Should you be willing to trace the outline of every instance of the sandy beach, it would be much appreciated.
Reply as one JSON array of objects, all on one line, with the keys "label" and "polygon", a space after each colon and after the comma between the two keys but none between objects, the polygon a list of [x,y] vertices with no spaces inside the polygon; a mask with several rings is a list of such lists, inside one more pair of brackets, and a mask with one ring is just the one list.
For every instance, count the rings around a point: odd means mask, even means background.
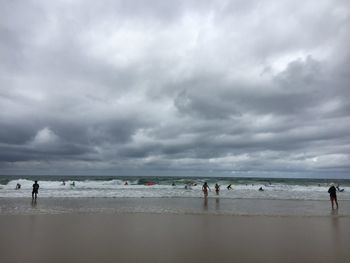
[{"label": "sandy beach", "polygon": [[0,215],[0,222],[1,233],[0,240],[0,262],[12,263],[67,262],[319,262],[345,262],[350,257],[349,242],[350,219],[346,216],[340,216],[335,213],[328,216],[311,216],[307,217],[293,216],[256,216],[204,215],[133,213],[110,214],[106,213],[67,213],[69,214]]}]

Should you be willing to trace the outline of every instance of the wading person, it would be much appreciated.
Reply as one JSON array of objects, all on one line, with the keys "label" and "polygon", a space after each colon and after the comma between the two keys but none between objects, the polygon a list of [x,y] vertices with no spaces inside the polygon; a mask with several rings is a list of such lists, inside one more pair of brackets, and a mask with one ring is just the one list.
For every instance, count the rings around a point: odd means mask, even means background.
[{"label": "wading person", "polygon": [[33,185],[32,195],[32,199],[35,199],[36,201],[38,192],[39,186],[39,185],[36,180],[35,183]]},{"label": "wading person", "polygon": [[207,182],[204,182],[203,187],[202,185],[202,190],[203,192],[205,197],[209,196],[208,195],[208,188],[210,190],[209,186],[208,186]]},{"label": "wading person", "polygon": [[334,209],[334,201],[336,205],[337,210],[338,209],[338,205],[336,191],[337,191],[334,185],[335,184],[331,184],[331,186],[328,190],[329,195],[330,193],[330,198],[332,209]]},{"label": "wading person", "polygon": [[220,187],[221,186],[216,183],[215,186],[215,191],[217,195],[219,195]]}]

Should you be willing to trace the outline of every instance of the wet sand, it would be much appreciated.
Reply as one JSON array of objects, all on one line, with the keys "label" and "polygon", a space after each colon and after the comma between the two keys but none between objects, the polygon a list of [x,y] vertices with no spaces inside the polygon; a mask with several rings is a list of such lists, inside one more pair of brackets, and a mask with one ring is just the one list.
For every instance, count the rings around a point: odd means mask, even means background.
[{"label": "wet sand", "polygon": [[179,262],[325,262],[347,262],[350,257],[350,237],[349,233],[350,225],[349,217],[336,215],[303,217],[299,216],[257,216],[209,215],[156,214],[146,213],[127,213],[115,214],[99,213],[89,214],[70,213],[54,215],[0,215],[0,245],[1,249],[0,262],[12,263],[69,262]]}]

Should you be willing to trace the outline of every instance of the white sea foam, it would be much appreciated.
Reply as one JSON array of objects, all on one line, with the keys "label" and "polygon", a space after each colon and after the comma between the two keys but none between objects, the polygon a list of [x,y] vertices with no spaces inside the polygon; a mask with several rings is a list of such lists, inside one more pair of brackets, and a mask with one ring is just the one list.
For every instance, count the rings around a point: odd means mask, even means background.
[{"label": "white sea foam", "polygon": [[[72,185],[74,181],[66,181],[64,186],[61,181],[39,181],[40,186],[39,193],[39,197],[104,197],[108,198],[119,197],[130,197],[134,198],[149,197],[202,197],[201,182],[185,190],[185,184],[178,184],[174,187],[169,184],[158,184],[150,186],[140,185],[137,180],[128,181],[128,185],[124,185],[125,181],[116,179],[114,180],[93,180],[75,181],[75,186]],[[235,199],[242,198],[257,198],[290,200],[328,200],[328,185],[296,185],[279,183],[273,184],[238,184],[232,185],[232,190],[226,190],[227,182],[223,181],[220,193],[220,198],[231,198]],[[33,181],[25,179],[11,180],[5,185],[0,185],[0,197],[27,197],[31,195]],[[345,200],[350,200],[350,187],[344,187],[344,192],[338,194],[340,199]],[[215,197],[214,184],[210,184],[211,191],[209,193],[209,197]],[[15,191],[16,183],[21,184],[21,189]],[[259,187],[263,187],[264,191],[258,191]]]}]

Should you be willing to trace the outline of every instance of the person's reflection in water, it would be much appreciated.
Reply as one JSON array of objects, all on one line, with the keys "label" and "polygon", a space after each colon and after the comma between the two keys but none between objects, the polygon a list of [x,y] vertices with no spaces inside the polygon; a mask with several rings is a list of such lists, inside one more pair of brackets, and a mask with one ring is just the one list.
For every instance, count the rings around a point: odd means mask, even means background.
[{"label": "person's reflection in water", "polygon": [[330,216],[331,222],[331,236],[330,234],[331,245],[330,250],[331,248],[334,252],[334,262],[339,262],[344,261],[342,254],[344,252],[342,246],[338,245],[343,243],[342,238],[344,234],[341,227],[342,214],[339,215],[338,209],[332,209],[330,213],[332,215]]},{"label": "person's reflection in water", "polygon": [[332,209],[331,212],[332,217],[333,216],[337,216],[338,214],[338,210],[336,210]]},{"label": "person's reflection in water", "polygon": [[33,198],[35,199],[32,199],[31,204],[32,208],[36,208],[37,206],[37,199]]},{"label": "person's reflection in water", "polygon": [[206,212],[208,209],[208,198],[206,195],[204,198],[203,208]]}]

